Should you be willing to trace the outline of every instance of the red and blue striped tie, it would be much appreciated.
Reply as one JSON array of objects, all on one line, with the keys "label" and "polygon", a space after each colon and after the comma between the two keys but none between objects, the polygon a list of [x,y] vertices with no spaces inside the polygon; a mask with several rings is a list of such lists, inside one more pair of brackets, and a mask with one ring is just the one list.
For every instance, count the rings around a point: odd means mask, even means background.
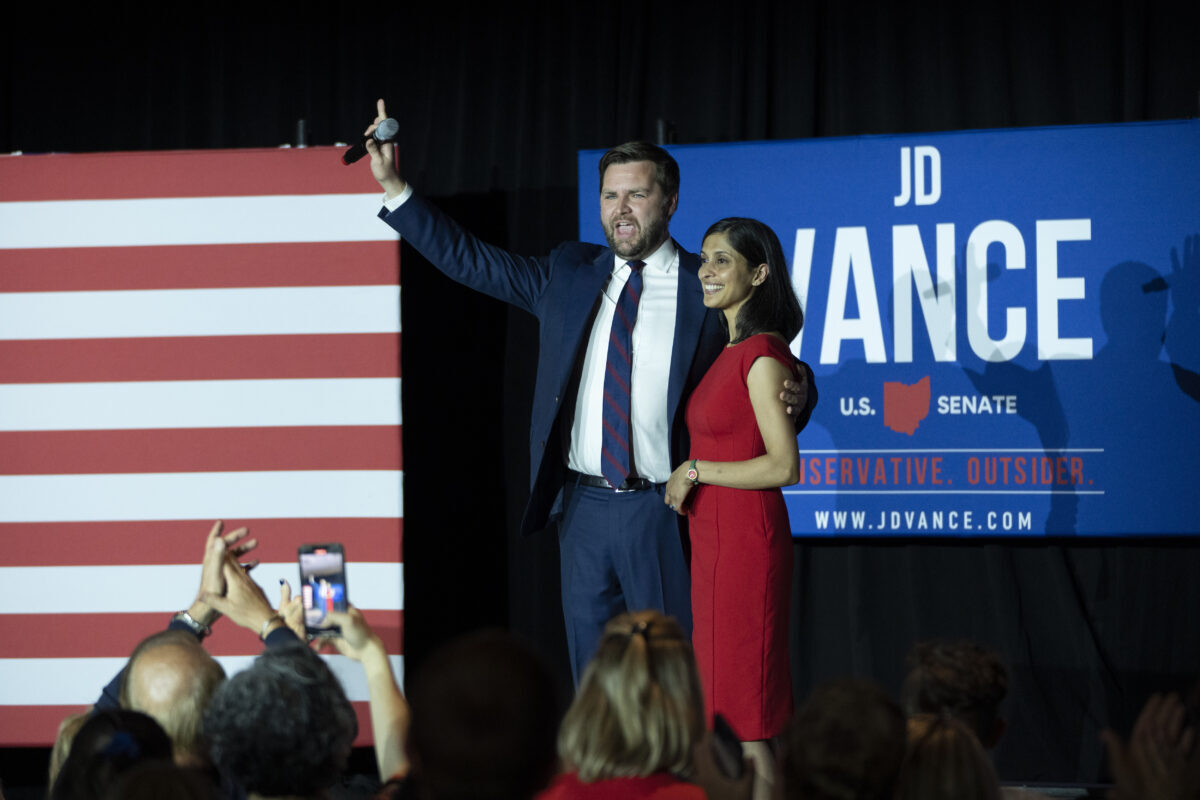
[{"label": "red and blue striped tie", "polygon": [[620,487],[634,473],[630,422],[631,404],[632,332],[636,321],[643,280],[641,272],[645,262],[628,262],[631,272],[617,301],[612,321],[604,386],[602,454],[602,474],[614,488]]}]

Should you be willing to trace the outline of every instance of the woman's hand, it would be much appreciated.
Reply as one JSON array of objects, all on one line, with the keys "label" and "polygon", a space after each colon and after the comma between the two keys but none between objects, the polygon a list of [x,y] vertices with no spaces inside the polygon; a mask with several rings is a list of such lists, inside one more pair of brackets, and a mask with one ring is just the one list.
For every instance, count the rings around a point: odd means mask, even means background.
[{"label": "woman's hand", "polygon": [[305,628],[303,603],[300,595],[292,596],[290,585],[286,580],[280,579],[280,586],[281,598],[280,603],[275,613],[282,619],[287,627],[303,642],[307,640],[307,636]]},{"label": "woman's hand", "polygon": [[354,660],[362,662],[373,655],[381,656],[386,660],[386,650],[381,639],[369,626],[360,610],[350,604],[345,612],[329,611],[326,615],[323,627],[338,626],[341,631],[341,636],[333,637],[330,641],[341,654]]},{"label": "woman's hand", "polygon": [[664,501],[671,509],[680,515],[686,514],[685,505],[693,485],[687,475],[690,463],[685,461],[672,473],[665,486]]}]

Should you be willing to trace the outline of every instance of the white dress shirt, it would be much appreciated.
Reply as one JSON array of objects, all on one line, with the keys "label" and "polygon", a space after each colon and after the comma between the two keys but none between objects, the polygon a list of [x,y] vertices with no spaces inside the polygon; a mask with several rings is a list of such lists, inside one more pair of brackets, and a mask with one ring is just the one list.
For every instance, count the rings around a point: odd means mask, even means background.
[{"label": "white dress shirt", "polygon": [[[633,442],[633,464],[638,475],[657,483],[665,482],[673,470],[669,453],[670,425],[667,413],[667,398],[674,334],[679,274],[679,256],[673,242],[669,239],[646,259],[643,271],[643,289],[632,334],[631,427]],[[583,366],[571,432],[568,465],[571,470],[595,476],[601,475],[603,396],[610,330],[617,300],[631,271],[626,260],[616,256],[612,273],[602,292],[601,304],[592,326]]]},{"label": "white dress shirt", "polygon": [[[667,398],[675,325],[679,271],[679,255],[674,243],[669,239],[646,259],[643,271],[643,287],[632,337],[631,408],[631,426],[633,442],[633,464],[639,476],[657,483],[666,482],[673,470],[669,453],[670,427],[667,411]],[[602,292],[601,302],[589,336],[571,428],[568,461],[569,469],[595,476],[602,476],[601,465],[604,376],[606,370],[609,336],[616,303],[631,271],[626,260],[615,255],[613,270]],[[399,208],[413,193],[411,185],[406,185],[405,191],[383,203],[390,212]]]}]

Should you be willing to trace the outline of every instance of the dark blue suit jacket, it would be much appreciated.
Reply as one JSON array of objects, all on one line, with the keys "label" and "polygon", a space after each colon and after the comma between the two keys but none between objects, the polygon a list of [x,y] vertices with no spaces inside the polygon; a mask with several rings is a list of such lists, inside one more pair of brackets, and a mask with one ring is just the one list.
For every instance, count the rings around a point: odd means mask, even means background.
[{"label": "dark blue suit jacket", "polygon": [[[600,293],[614,265],[613,250],[603,246],[574,242],[561,244],[547,257],[522,257],[480,241],[419,196],[414,195],[393,213],[383,209],[379,216],[447,276],[474,289],[528,311],[540,321],[539,351],[530,427],[531,492],[521,527],[525,534],[544,528],[561,509],[562,488],[566,479],[563,421],[571,416],[578,386],[576,372],[586,347]],[[671,463],[677,465],[687,457],[688,441],[684,415],[686,400],[728,339],[715,314],[706,309],[698,277],[699,260],[696,255],[679,249],[680,268],[674,340],[662,344],[672,348],[667,404],[671,428]]]}]

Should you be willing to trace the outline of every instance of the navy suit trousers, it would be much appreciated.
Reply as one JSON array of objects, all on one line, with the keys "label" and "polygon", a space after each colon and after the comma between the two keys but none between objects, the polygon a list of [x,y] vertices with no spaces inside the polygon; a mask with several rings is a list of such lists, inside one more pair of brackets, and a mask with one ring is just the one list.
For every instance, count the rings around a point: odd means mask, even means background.
[{"label": "navy suit trousers", "polygon": [[675,618],[688,638],[691,634],[690,579],[682,548],[677,515],[664,504],[663,485],[642,491],[619,493],[611,490],[578,485],[575,478],[565,486],[564,513],[559,530],[563,610],[574,679],[577,686],[588,662],[593,657],[605,624],[620,612],[657,609]]}]

